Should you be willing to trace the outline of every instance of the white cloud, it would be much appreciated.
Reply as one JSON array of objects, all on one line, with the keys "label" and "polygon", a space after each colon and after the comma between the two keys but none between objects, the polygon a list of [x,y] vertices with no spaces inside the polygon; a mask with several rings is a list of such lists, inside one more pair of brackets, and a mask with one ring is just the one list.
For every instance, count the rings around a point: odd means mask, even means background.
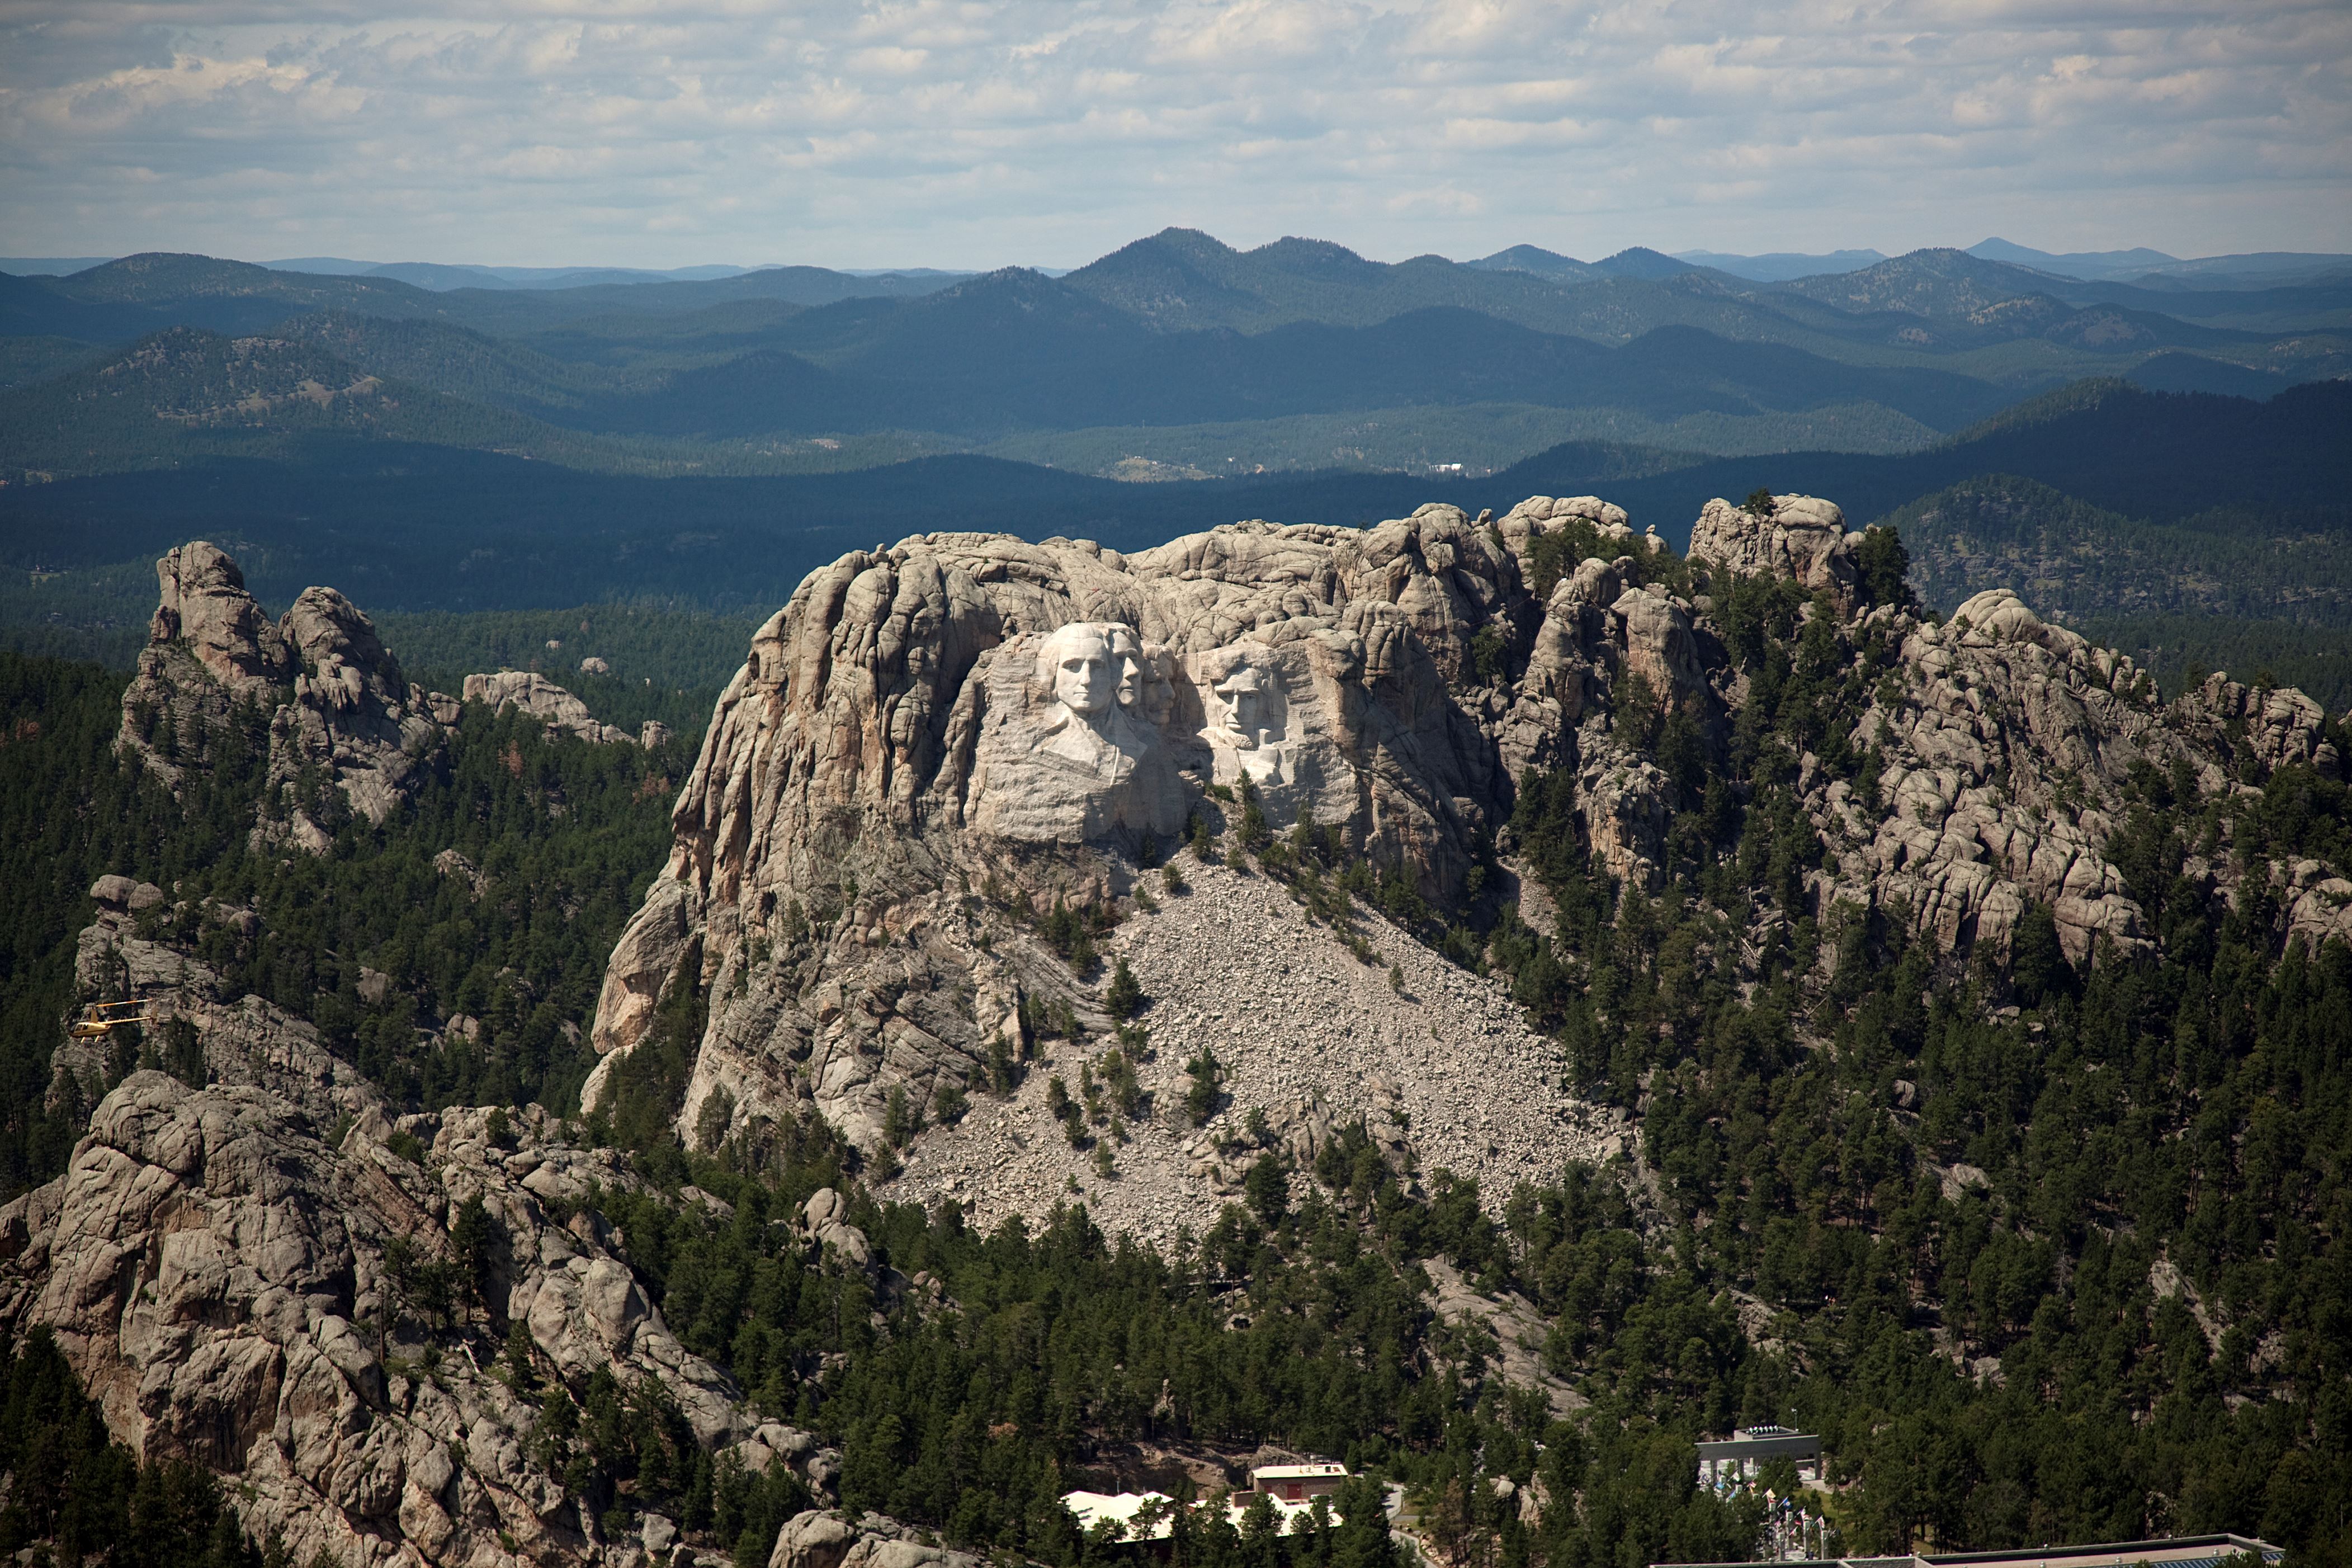
[{"label": "white cloud", "polygon": [[1073,264],[1173,222],[1249,245],[1294,232],[1337,239],[1376,256],[1475,255],[1523,240],[1591,257],[1630,244],[1736,249],[1966,244],[1992,232],[2052,248],[2352,249],[2352,9],[2335,0],[2227,5],[2174,0],[12,0],[0,14],[0,215],[16,254],[165,248],[527,263],[802,260],[839,265]]}]

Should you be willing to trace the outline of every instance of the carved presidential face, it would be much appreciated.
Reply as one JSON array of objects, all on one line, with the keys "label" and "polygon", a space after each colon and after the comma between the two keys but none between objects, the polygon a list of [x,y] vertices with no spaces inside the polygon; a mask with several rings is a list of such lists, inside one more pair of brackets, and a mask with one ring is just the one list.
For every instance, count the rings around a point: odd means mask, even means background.
[{"label": "carved presidential face", "polygon": [[1117,674],[1117,702],[1122,709],[1137,710],[1143,700],[1147,672],[1140,640],[1132,628],[1122,625],[1114,625],[1109,628],[1108,644]]},{"label": "carved presidential face", "polygon": [[1109,639],[1101,627],[1080,622],[1060,628],[1046,641],[1043,661],[1048,668],[1054,697],[1073,713],[1091,717],[1108,711],[1118,699],[1120,679]]},{"label": "carved presidential face", "polygon": [[1219,726],[1227,740],[1241,749],[1253,749],[1264,740],[1278,740],[1280,721],[1276,695],[1266,674],[1253,665],[1242,663],[1212,689],[1223,706]]}]

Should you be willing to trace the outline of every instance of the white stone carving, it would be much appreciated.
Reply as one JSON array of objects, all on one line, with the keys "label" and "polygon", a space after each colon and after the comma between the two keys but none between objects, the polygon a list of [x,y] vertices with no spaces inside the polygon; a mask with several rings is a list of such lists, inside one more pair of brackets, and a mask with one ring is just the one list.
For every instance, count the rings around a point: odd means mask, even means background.
[{"label": "white stone carving", "polygon": [[1244,642],[1212,651],[1202,659],[1202,689],[1209,722],[1204,737],[1211,745],[1216,783],[1232,784],[1245,776],[1263,788],[1277,788],[1297,783],[1297,747],[1290,733],[1288,696],[1282,668],[1271,648],[1256,642]]},{"label": "white stone carving", "polygon": [[1007,644],[991,668],[989,705],[974,773],[974,825],[1014,839],[1075,843],[1121,828],[1166,837],[1181,831],[1190,805],[1171,746],[1146,715],[1172,699],[1155,651],[1147,648],[1132,627],[1114,623],[1079,621],[1036,639],[1033,651]]}]

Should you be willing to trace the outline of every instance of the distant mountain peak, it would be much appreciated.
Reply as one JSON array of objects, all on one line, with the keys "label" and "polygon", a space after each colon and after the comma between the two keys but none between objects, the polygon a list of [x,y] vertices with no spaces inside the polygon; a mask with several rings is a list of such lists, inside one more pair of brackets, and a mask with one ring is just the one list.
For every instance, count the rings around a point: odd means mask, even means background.
[{"label": "distant mountain peak", "polygon": [[1596,264],[1600,270],[1612,277],[1656,279],[1695,270],[1693,265],[1644,247],[1633,247],[1622,250]]},{"label": "distant mountain peak", "polygon": [[2062,276],[2083,279],[2125,274],[2179,264],[2179,258],[2145,247],[2125,250],[2066,254],[2052,253],[2016,244],[1998,237],[1990,237],[1968,248],[1966,253],[1981,259],[2025,267]]},{"label": "distant mountain peak", "polygon": [[1582,279],[1600,275],[1593,265],[1531,245],[1520,244],[1465,264],[1474,269],[1489,271],[1515,271],[1552,279]]},{"label": "distant mountain peak", "polygon": [[1298,237],[1285,237],[1245,253],[1248,257],[1265,260],[1290,272],[1337,278],[1349,275],[1386,272],[1384,264],[1374,262],[1335,242]]}]

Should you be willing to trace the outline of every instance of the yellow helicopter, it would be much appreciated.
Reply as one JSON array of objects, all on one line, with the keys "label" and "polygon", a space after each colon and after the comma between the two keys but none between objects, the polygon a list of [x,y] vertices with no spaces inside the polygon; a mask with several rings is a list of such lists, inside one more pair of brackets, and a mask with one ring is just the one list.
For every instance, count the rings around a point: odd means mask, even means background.
[{"label": "yellow helicopter", "polygon": [[114,1029],[129,1026],[143,1026],[155,1021],[146,1010],[145,1001],[129,1001],[90,1004],[85,1007],[81,1016],[68,1026],[71,1038],[85,1040],[104,1037]]}]

